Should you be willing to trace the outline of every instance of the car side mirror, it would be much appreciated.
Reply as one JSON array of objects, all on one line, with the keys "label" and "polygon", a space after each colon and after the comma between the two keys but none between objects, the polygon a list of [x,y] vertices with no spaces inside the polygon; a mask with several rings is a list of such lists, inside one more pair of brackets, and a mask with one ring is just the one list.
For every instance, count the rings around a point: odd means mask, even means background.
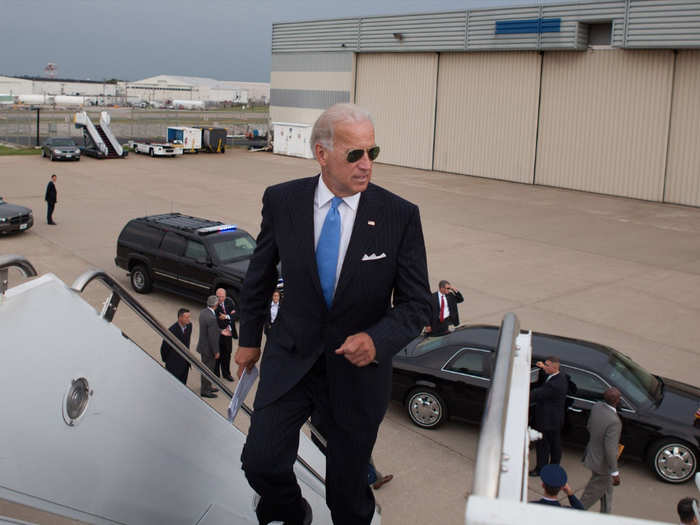
[{"label": "car side mirror", "polygon": [[197,263],[202,265],[207,264],[207,258],[203,257],[198,257],[196,260]]}]

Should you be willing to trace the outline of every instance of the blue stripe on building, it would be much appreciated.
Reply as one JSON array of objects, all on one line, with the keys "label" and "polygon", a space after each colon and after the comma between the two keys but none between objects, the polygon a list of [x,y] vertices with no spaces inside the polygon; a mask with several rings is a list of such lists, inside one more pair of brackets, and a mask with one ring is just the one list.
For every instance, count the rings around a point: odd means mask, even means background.
[{"label": "blue stripe on building", "polygon": [[513,20],[508,20],[496,21],[495,34],[520,34],[557,33],[561,31],[561,18],[537,18],[535,19]]}]

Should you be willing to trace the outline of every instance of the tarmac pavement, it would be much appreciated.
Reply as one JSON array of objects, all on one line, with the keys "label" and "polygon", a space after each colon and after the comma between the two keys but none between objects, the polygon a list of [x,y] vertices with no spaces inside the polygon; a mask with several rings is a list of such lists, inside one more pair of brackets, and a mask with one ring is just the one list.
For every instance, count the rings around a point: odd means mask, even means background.
[{"label": "tarmac pavement", "polygon": [[[522,328],[586,339],[615,347],[655,373],[697,385],[700,358],[700,209],[377,164],[372,180],[420,206],[428,254],[431,288],[435,289],[439,279],[447,279],[466,296],[459,312],[463,323],[498,323],[508,310],[518,314]],[[259,230],[261,197],[266,185],[318,173],[314,161],[232,149],[224,155],[196,155],[170,159],[136,156],[115,160],[84,159],[76,163],[54,163],[38,157],[0,157],[0,193],[7,201],[32,207],[36,225],[25,234],[0,237],[0,252],[26,255],[40,273],[53,272],[68,284],[91,267],[103,268],[129,288],[127,273],[114,265],[117,235],[129,219],[147,214],[176,211],[235,223],[255,236]],[[383,510],[383,524],[430,523],[463,524],[465,499],[470,490],[479,428],[451,421],[433,432],[412,426],[402,406],[393,402],[381,427],[374,455],[378,469],[396,477],[375,494]],[[621,466],[622,485],[615,489],[613,512],[624,515],[676,522],[675,505],[680,498],[698,494],[692,483],[676,486],[657,481],[644,464],[624,460]],[[195,313],[203,306],[161,291],[136,297],[167,326],[175,320],[177,307],[187,306]],[[113,321],[157,360],[160,340],[123,305]],[[580,462],[581,450],[565,449],[563,464],[579,497],[590,475]],[[59,226],[46,226],[44,192],[51,173],[57,174],[58,201],[54,217]],[[83,294],[97,308],[108,294],[96,283]],[[15,510],[18,518],[26,517],[15,506],[0,502],[0,515]],[[539,480],[530,480],[530,499],[540,498]],[[224,414],[228,402],[221,396],[210,403]],[[18,271],[10,270],[10,287],[23,281]],[[188,385],[197,392],[200,378],[191,372]],[[195,322],[192,347],[198,336]],[[247,426],[239,417],[236,425]]]}]

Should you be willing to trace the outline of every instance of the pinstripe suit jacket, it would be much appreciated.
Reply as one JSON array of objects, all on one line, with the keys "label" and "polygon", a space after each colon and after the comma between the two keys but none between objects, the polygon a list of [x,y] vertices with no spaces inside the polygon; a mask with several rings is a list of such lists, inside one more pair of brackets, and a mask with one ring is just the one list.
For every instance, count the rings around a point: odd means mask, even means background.
[{"label": "pinstripe suit jacket", "polygon": [[[264,192],[261,229],[241,293],[240,346],[260,346],[262,329],[268,314],[270,297],[277,281],[277,263],[281,262],[285,296],[276,321],[271,327],[261,364],[261,378],[255,401],[255,408],[267,405],[285,394],[307,373],[318,358],[325,354],[331,409],[339,422],[363,425],[380,422],[386,410],[391,387],[392,357],[427,325],[430,309],[426,257],[418,207],[371,183],[361,195],[349,244],[339,277],[332,306],[328,309],[322,295],[315,256],[313,212],[315,191],[319,176],[291,181],[270,187]],[[359,368],[333,353],[348,336],[363,331],[371,335],[376,348],[378,364]],[[372,253],[381,258],[366,260]]]}]

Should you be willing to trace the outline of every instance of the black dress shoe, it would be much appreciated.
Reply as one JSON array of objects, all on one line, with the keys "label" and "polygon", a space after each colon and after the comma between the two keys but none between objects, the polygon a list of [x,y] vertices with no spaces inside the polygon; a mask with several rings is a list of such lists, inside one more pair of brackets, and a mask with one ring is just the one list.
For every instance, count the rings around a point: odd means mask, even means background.
[{"label": "black dress shoe", "polygon": [[211,393],[219,392],[219,389],[216,387],[211,387],[210,390]]},{"label": "black dress shoe", "polygon": [[216,398],[218,397],[215,393],[211,392],[201,393],[201,397],[210,398]]},{"label": "black dress shoe", "polygon": [[534,469],[530,471],[529,474],[530,477],[539,477],[540,475],[540,473],[538,469]]},{"label": "black dress shoe", "polygon": [[234,381],[234,378],[230,375],[226,375],[228,376],[224,376],[225,379],[232,382]]}]

